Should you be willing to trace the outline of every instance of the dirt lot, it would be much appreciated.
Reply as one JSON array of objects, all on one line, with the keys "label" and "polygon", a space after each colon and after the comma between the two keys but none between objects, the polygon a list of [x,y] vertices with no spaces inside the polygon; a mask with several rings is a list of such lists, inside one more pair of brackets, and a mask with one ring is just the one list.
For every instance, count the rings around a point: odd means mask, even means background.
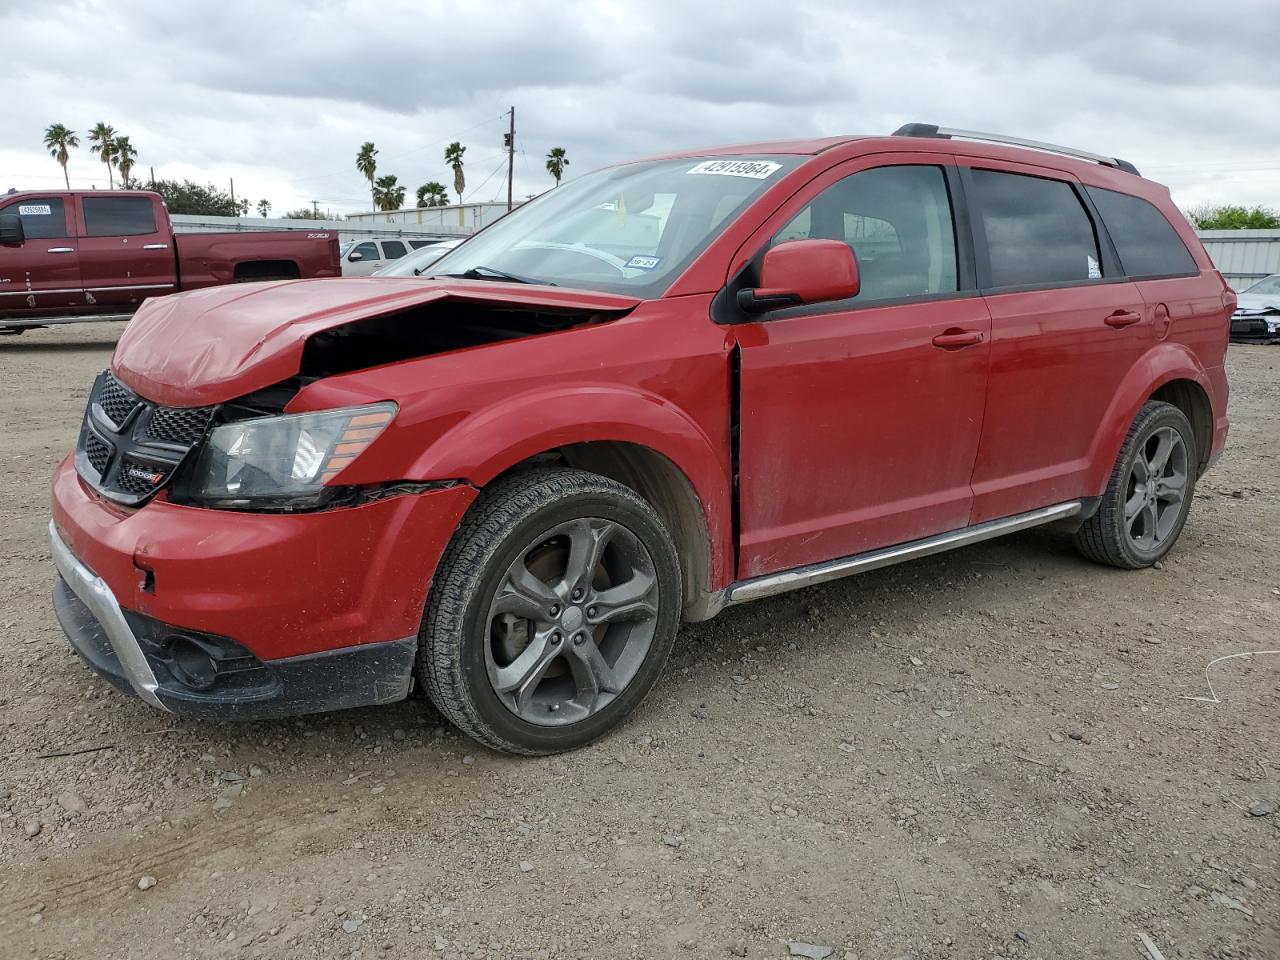
[{"label": "dirt lot", "polygon": [[1218,703],[1206,703],[1205,665],[1217,656],[1280,648],[1280,349],[1232,347],[1233,436],[1226,458],[1201,484],[1188,529],[1163,569],[1127,574],[1084,563],[1061,532],[1042,530],[732,610],[709,624],[684,628],[666,679],[620,733],[572,756],[532,761],[491,754],[450,732],[420,697],[398,706],[292,721],[229,726],[175,719],[113,692],[69,653],[49,606],[52,575],[45,538],[48,474],[73,443],[91,376],[106,364],[120,325],[92,324],[0,339],[0,408],[6,413],[0,519],[0,958],[234,957],[787,957],[792,940],[833,949],[833,958],[1142,957],[1141,931],[1169,958],[1280,959],[1280,814],[1249,816],[1250,806],[1280,797],[1280,657],[1239,658],[1213,667]]}]

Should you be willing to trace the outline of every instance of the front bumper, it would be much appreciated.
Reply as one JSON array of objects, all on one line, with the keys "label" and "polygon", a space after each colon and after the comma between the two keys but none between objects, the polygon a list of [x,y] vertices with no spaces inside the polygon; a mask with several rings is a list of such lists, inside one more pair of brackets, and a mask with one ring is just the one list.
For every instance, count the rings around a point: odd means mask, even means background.
[{"label": "front bumper", "polygon": [[193,688],[165,655],[165,642],[174,637],[188,640],[192,633],[121,609],[109,587],[73,556],[50,522],[50,540],[59,578],[54,588],[54,611],[72,648],[98,673],[123,692],[134,694],[150,705],[170,712],[207,718],[245,720],[297,715],[394,702],[405,698],[410,690],[417,644],[416,635],[385,643],[370,643],[329,652],[263,662],[250,655],[232,659],[234,683],[205,690]]},{"label": "front bumper", "polygon": [[[55,610],[72,646],[99,673],[152,706],[180,713],[242,718],[291,715],[393,701],[406,696],[426,594],[438,559],[476,491],[463,485],[398,496],[355,507],[293,515],[241,513],[179,506],[158,500],[135,512],[123,510],[87,489],[68,460],[55,471],[50,541],[60,580],[55,590]],[[207,649],[232,679],[203,688],[175,665],[174,644],[188,641]]]}]

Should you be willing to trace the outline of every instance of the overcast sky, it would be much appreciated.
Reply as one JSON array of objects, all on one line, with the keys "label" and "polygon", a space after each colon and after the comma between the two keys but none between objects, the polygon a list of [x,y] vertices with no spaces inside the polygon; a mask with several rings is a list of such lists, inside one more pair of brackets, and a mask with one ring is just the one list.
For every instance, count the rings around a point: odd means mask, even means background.
[{"label": "overcast sky", "polygon": [[1280,206],[1280,13],[1275,0],[1111,0],[1107,3],[761,0],[611,3],[402,0],[217,0],[0,0],[0,189],[59,187],[62,172],[40,145],[45,126],[61,121],[82,136],[70,164],[73,187],[106,186],[106,170],[88,151],[85,132],[100,119],[129,135],[139,151],[137,174],[235,185],[238,196],[270,199],[276,213],[312,202],[342,212],[369,208],[367,185],[353,164],[365,139],[379,146],[379,173],[395,173],[410,191],[431,178],[452,185],[442,152],[452,139],[466,144],[467,200],[505,199],[504,113],[513,104],[517,112],[516,195],[533,194],[551,185],[543,160],[552,145],[568,150],[570,178],[606,164],[669,149],[799,135],[886,133],[911,120],[1002,132],[1119,155],[1170,187],[1181,206],[1213,201]]}]

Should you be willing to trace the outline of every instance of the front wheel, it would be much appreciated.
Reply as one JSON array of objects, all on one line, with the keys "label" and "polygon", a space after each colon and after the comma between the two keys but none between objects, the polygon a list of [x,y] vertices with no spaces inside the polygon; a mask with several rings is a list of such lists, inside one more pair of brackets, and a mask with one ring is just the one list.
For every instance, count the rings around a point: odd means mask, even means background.
[{"label": "front wheel", "polygon": [[432,702],[461,731],[496,749],[536,756],[580,747],[605,734],[633,710],[656,681],[672,647],[681,609],[681,576],[672,538],[654,509],[630,489],[604,477],[570,469],[540,469],[502,479],[483,492],[455,534],[438,566],[419,639],[419,671]]},{"label": "front wheel", "polygon": [[1125,569],[1137,569],[1151,566],[1170,551],[1182,531],[1192,501],[1198,461],[1193,428],[1183,412],[1169,403],[1147,401],[1132,423],[1097,511],[1078,531],[1076,541],[1079,551],[1090,560]]}]

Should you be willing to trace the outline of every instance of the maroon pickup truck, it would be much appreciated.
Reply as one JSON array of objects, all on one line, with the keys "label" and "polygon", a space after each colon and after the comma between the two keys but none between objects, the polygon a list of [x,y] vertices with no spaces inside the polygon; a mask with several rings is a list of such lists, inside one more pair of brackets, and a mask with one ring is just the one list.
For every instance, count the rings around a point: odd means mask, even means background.
[{"label": "maroon pickup truck", "polygon": [[213,285],[274,279],[339,277],[338,234],[327,230],[190,234],[176,235],[160,195],[141,191],[54,191],[18,193],[0,197],[0,331],[12,332],[56,322],[68,322],[106,314],[132,313],[146,298]]}]

